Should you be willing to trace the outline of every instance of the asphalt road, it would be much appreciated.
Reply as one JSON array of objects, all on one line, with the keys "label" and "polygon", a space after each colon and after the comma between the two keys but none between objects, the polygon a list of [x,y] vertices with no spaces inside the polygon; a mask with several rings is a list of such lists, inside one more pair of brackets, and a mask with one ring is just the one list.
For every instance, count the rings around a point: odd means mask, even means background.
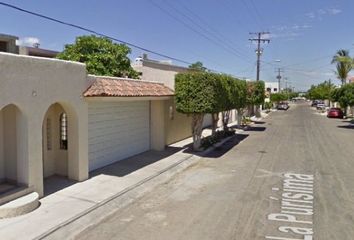
[{"label": "asphalt road", "polygon": [[[354,239],[354,129],[347,127],[350,123],[337,119],[328,119],[315,113],[313,109],[306,104],[299,104],[284,112],[274,112],[261,124],[257,124],[244,133],[242,142],[235,138],[209,156],[176,176],[169,181],[133,203],[107,217],[101,223],[82,232],[76,239],[125,239],[163,240],[188,239],[230,239],[249,240],[270,239],[291,240],[296,239],[339,240]],[[298,185],[285,189],[284,182],[291,178],[299,180]],[[286,198],[294,197],[302,190],[306,195],[290,203]]]}]

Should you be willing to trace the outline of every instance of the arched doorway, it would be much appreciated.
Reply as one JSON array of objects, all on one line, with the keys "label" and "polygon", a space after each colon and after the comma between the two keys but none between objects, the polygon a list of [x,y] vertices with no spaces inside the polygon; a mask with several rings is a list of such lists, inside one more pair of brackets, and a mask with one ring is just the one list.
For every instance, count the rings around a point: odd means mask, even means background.
[{"label": "arched doorway", "polygon": [[23,117],[21,112],[18,107],[12,104],[6,106],[0,110],[0,186],[0,194],[10,190],[20,184],[24,182],[24,177],[20,175],[25,171],[17,169],[27,167],[18,160],[23,159],[21,151],[21,138],[23,141],[22,135],[21,128],[23,121]]},{"label": "arched doorway", "polygon": [[51,105],[47,111],[44,118],[42,131],[43,135],[42,140],[43,138],[43,177],[47,178],[54,175],[68,177],[68,139],[69,135],[68,126],[68,116],[62,105],[58,103],[54,103],[56,104]]}]

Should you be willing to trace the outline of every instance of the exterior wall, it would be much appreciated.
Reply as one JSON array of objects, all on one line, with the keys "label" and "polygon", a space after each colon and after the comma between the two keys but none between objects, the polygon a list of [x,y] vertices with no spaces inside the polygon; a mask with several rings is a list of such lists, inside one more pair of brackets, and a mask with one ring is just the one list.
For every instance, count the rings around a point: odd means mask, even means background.
[{"label": "exterior wall", "polygon": [[151,81],[155,81],[163,83],[170,88],[174,90],[174,86],[175,76],[177,73],[186,72],[190,70],[187,68],[172,65],[168,64],[153,62],[154,61],[143,60],[142,64],[137,65],[133,65],[133,68],[137,71],[142,73],[141,79],[144,80]]},{"label": "exterior wall", "polygon": [[277,82],[265,82],[265,90],[266,92],[269,87],[271,89],[270,93],[278,93],[279,91],[279,83]]},{"label": "exterior wall", "polygon": [[150,111],[150,130],[151,132],[150,137],[151,149],[159,151],[161,151],[165,149],[166,142],[165,141],[166,130],[165,117],[165,101],[151,101]]},{"label": "exterior wall", "polygon": [[4,155],[4,159],[6,159],[5,164],[5,174],[6,172],[5,178],[12,181],[16,182],[17,180],[17,143],[17,111],[16,107],[12,105],[13,106],[7,106],[3,111],[3,120],[4,126],[3,131],[4,149],[3,147]]},{"label": "exterior wall", "polygon": [[120,101],[111,102],[89,101],[88,105],[89,107],[89,132],[88,136],[89,140],[89,167],[90,171],[145,151],[150,150],[150,114],[150,101]]},{"label": "exterior wall", "polygon": [[19,155],[17,156],[20,162],[18,162],[17,177],[18,182],[22,183],[29,186],[34,186],[35,190],[41,195],[43,194],[43,173],[42,130],[44,117],[49,107],[55,103],[60,103],[70,117],[68,120],[69,124],[68,128],[72,130],[68,148],[71,149],[68,154],[69,161],[68,166],[68,174],[69,178],[77,180],[85,180],[88,176],[88,138],[87,117],[88,115],[87,104],[82,97],[82,92],[88,88],[87,82],[85,65],[81,64],[53,59],[48,59],[0,53],[0,94],[1,98],[0,103],[0,109],[10,104],[15,104],[21,113],[22,117],[17,122],[18,150]]},{"label": "exterior wall", "polygon": [[174,99],[165,102],[165,111],[166,144],[168,145],[189,137],[191,136],[191,124],[192,118],[186,114],[184,114],[177,112],[175,106]]},{"label": "exterior wall", "polygon": [[16,44],[16,40],[18,40],[18,37],[4,34],[0,34],[0,41],[2,42],[6,42],[7,47],[6,52],[11,53],[15,53],[16,55],[19,51],[19,49],[17,45]]},{"label": "exterior wall", "polygon": [[[60,149],[60,116],[65,110],[58,104],[54,104],[49,108],[43,121],[43,171],[44,177],[48,177],[54,175],[68,176],[68,150]],[[48,124],[47,120],[50,119],[50,126],[46,125]],[[48,142],[50,145],[50,149],[48,149]],[[68,135],[70,135],[71,131],[68,131]],[[47,130],[50,130],[49,136]]]}]

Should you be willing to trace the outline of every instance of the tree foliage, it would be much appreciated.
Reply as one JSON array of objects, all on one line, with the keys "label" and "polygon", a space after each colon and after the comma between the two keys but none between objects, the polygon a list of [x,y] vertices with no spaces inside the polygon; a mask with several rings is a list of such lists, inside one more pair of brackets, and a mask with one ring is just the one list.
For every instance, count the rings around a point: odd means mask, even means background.
[{"label": "tree foliage", "polygon": [[331,97],[331,93],[335,88],[334,83],[333,85],[330,81],[326,81],[317,85],[312,85],[307,94],[308,98],[312,100],[323,100],[330,99]]},{"label": "tree foliage", "polygon": [[247,104],[252,105],[261,105],[264,103],[265,97],[265,85],[263,81],[253,81],[251,82],[247,82]]},{"label": "tree foliage", "polygon": [[343,86],[346,82],[346,80],[350,71],[352,70],[353,66],[353,59],[349,56],[349,52],[350,51],[341,49],[342,50],[338,50],[335,56],[333,56],[333,58],[331,62],[332,64],[336,64],[336,73],[337,77],[341,82]]},{"label": "tree foliage", "polygon": [[340,88],[334,89],[331,93],[331,100],[337,102],[339,102],[340,106],[345,109],[345,108],[354,106],[354,83],[349,83],[351,84],[346,84],[344,85]]},{"label": "tree foliage", "polygon": [[204,72],[208,69],[205,67],[204,67],[202,62],[198,61],[194,63],[193,62],[190,66],[189,64],[189,68],[196,71],[200,71]]},{"label": "tree foliage", "polygon": [[96,75],[137,78],[139,74],[131,67],[130,60],[127,55],[131,53],[131,49],[123,44],[113,43],[110,39],[91,35],[89,36],[81,36],[77,37],[75,43],[65,45],[64,51],[58,54],[57,58],[65,60],[75,61],[85,63],[88,73]]},{"label": "tree foliage", "polygon": [[284,93],[274,93],[270,95],[270,100],[275,103],[279,103],[279,102],[288,100],[288,95]]},{"label": "tree foliage", "polygon": [[225,113],[233,109],[243,108],[247,101],[246,82],[239,80],[228,75],[205,72],[198,72],[180,73],[176,75],[175,80],[176,110],[182,113],[192,114],[192,131],[194,143],[194,149],[198,149],[200,145],[202,118],[204,114],[209,113],[216,117],[220,112]]}]

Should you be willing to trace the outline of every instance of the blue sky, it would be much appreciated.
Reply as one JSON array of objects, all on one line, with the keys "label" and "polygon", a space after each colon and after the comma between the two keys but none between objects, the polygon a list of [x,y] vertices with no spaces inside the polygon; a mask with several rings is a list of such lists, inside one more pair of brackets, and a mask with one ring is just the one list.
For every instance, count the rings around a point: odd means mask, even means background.
[{"label": "blue sky", "polygon": [[[248,32],[269,31],[271,43],[263,46],[261,79],[267,81],[275,81],[275,67],[284,67],[284,76],[299,90],[305,90],[311,85],[331,78],[335,83],[339,83],[333,74],[334,66],[330,64],[331,58],[339,48],[349,49],[354,57],[354,28],[350,25],[353,20],[354,1],[350,0],[198,0],[106,0],[96,1],[90,0],[56,1],[35,0],[37,1],[5,1],[11,4],[83,26],[155,51],[190,62],[202,61],[208,68],[242,77],[256,79],[256,56],[254,51],[256,46],[247,40],[251,37]],[[39,39],[42,48],[62,50],[65,43],[72,43],[76,36],[87,34],[83,31],[70,28],[0,6],[1,33],[19,36],[25,44],[34,41],[30,37]],[[142,50],[132,49],[131,59],[143,54]],[[161,59],[161,57],[149,55],[153,59]]]}]

